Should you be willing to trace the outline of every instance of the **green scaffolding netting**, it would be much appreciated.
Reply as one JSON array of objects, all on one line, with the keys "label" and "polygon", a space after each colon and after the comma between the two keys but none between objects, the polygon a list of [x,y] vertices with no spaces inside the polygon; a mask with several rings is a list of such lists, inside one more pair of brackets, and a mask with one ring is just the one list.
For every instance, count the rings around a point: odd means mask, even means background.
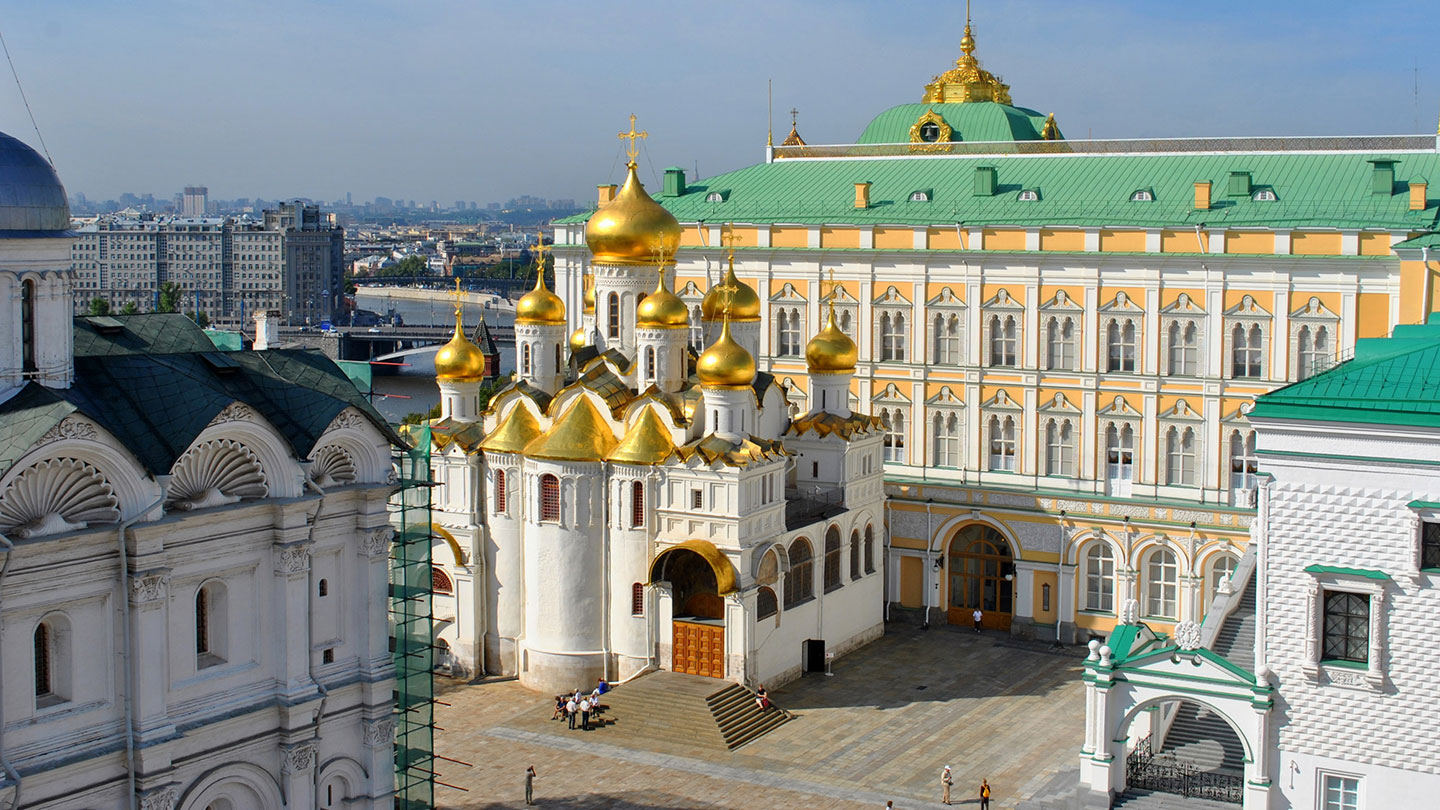
[{"label": "green scaffolding netting", "polygon": [[391,523],[396,531],[391,551],[390,586],[390,615],[393,652],[396,669],[395,810],[427,810],[434,807],[435,771],[433,705],[433,667],[431,579],[431,491],[429,426],[412,426],[407,437],[414,449],[398,451],[399,488],[390,500]]}]

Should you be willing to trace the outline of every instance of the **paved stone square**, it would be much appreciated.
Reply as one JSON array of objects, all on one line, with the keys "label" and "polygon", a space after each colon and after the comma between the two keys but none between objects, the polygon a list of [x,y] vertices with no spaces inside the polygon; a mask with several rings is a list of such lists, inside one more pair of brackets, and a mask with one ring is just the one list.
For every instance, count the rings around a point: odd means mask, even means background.
[{"label": "paved stone square", "polygon": [[990,780],[995,810],[1045,806],[1073,787],[1083,722],[1080,650],[1052,653],[1042,644],[1018,642],[997,633],[892,626],[882,639],[834,663],[834,676],[811,675],[770,692],[773,700],[798,718],[735,752],[662,744],[620,733],[621,723],[586,733],[567,730],[562,722],[549,720],[554,702],[511,681],[444,685],[436,713],[438,754],[471,763],[471,768],[440,761],[441,780],[469,789],[466,793],[437,786],[438,808],[523,808],[523,771],[531,763],[537,768],[536,805],[551,808],[882,808],[889,799],[901,810],[938,807],[940,770],[949,763],[955,775],[955,805],[977,807],[980,778]]}]

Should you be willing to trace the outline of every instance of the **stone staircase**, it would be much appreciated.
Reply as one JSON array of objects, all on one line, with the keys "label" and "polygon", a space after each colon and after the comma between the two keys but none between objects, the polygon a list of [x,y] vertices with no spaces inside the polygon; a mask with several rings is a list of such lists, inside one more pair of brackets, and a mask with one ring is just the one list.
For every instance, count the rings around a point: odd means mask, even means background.
[{"label": "stone staircase", "polygon": [[1223,719],[1194,703],[1186,702],[1180,705],[1167,735],[1161,752],[1191,763],[1203,771],[1243,774],[1244,754],[1242,744],[1232,729]]},{"label": "stone staircase", "polygon": [[762,713],[755,701],[755,693],[743,686],[715,679],[670,672],[655,672],[615,688],[604,696],[603,701],[618,731],[678,745],[733,750],[754,740],[792,719],[793,715],[775,706]]},{"label": "stone staircase", "polygon": [[1174,794],[1142,790],[1131,790],[1114,799],[1111,810],[1167,810],[1234,810],[1238,805],[1212,800],[1187,797]]},{"label": "stone staircase", "polygon": [[1209,649],[1248,671],[1254,671],[1254,650],[1256,627],[1256,588],[1254,573],[1243,583],[1243,590],[1235,607],[1224,620]]}]

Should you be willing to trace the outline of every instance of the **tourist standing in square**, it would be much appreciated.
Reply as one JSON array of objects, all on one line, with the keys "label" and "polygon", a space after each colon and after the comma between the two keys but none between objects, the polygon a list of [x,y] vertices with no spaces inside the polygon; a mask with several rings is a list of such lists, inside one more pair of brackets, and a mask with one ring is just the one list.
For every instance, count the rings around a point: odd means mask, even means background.
[{"label": "tourist standing in square", "polygon": [[576,726],[576,714],[578,709],[578,705],[572,696],[566,703],[565,710],[567,716],[569,729],[573,730]]},{"label": "tourist standing in square", "polygon": [[951,804],[951,787],[953,783],[953,779],[951,767],[947,765],[943,769],[941,778],[942,790],[942,802],[947,805]]},{"label": "tourist standing in square", "polygon": [[535,769],[532,765],[527,767],[525,774],[525,803],[528,805],[533,805],[533,782],[538,777]]},{"label": "tourist standing in square", "polygon": [[972,614],[973,624],[974,630],[977,634],[981,632],[983,613],[981,609],[977,607]]},{"label": "tourist standing in square", "polygon": [[980,788],[980,810],[989,810],[989,806],[991,791],[990,787],[985,779],[982,779],[982,784]]}]

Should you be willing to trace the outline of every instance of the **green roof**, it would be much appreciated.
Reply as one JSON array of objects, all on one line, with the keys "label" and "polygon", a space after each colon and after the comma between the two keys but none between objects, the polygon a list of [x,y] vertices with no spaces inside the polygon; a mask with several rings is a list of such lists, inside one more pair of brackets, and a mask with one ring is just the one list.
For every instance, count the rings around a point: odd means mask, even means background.
[{"label": "green roof", "polygon": [[1403,325],[1396,328],[1390,337],[1357,340],[1354,358],[1322,373],[1259,397],[1250,415],[1252,419],[1310,420],[1440,427],[1440,321],[1424,325]]},{"label": "green roof", "polygon": [[1312,564],[1303,569],[1306,573],[1317,574],[1335,574],[1353,576],[1376,580],[1391,580],[1390,576],[1382,571],[1374,569],[1364,569]]},{"label": "green roof", "polygon": [[82,317],[75,320],[75,381],[69,389],[49,389],[32,382],[0,407],[0,471],[9,467],[38,437],[72,413],[84,414],[114,436],[153,474],[168,473],[179,456],[224,408],[237,401],[252,408],[279,431],[298,458],[307,458],[327,426],[345,407],[357,407],[392,443],[402,441],[333,361],[314,350],[219,351],[201,329],[182,315],[149,314],[118,318],[119,326]]},{"label": "green roof", "polygon": [[[956,225],[1175,227],[1332,227],[1429,231],[1436,227],[1440,201],[1432,200],[1424,210],[1410,211],[1406,178],[1419,174],[1440,175],[1440,152],[1400,154],[1390,195],[1374,193],[1374,155],[1356,152],[1335,153],[1266,152],[1230,153],[1000,155],[776,160],[689,183],[683,195],[656,199],[682,222],[706,222],[885,225]],[[1225,193],[1231,171],[1249,172],[1253,187],[1274,190],[1277,200],[1268,202]],[[976,196],[976,168],[996,168],[996,194]],[[1194,182],[1211,181],[1213,208],[1194,210]],[[870,208],[854,208],[854,183],[871,182]],[[1153,202],[1130,202],[1136,189],[1152,189]],[[1039,191],[1037,202],[1016,199],[1022,188]],[[908,201],[915,190],[930,190],[930,202]],[[556,221],[560,224],[585,222],[589,212]],[[710,192],[724,192],[724,202],[705,202]]]},{"label": "green roof", "polygon": [[1047,115],[1035,111],[995,102],[968,102],[964,103],[905,104],[893,107],[879,114],[869,123],[857,142],[863,144],[907,143],[911,141],[910,130],[920,117],[933,110],[952,128],[951,141],[997,141],[1040,140]]}]

